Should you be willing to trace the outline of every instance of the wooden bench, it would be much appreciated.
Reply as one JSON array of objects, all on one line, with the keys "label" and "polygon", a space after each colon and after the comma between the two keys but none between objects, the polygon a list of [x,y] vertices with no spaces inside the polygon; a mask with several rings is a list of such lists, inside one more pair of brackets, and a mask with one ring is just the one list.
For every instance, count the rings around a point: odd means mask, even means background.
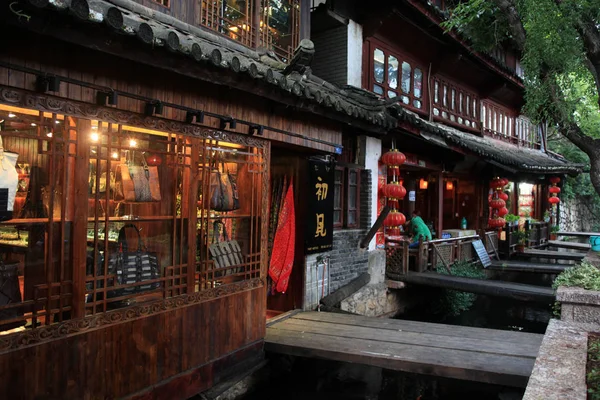
[{"label": "wooden bench", "polygon": [[569,249],[584,251],[590,250],[591,248],[590,244],[573,242],[563,241],[549,241],[548,244],[549,247],[553,247]]},{"label": "wooden bench", "polygon": [[541,258],[559,260],[565,260],[580,261],[585,257],[586,253],[572,252],[568,252],[545,250],[534,250],[530,249],[522,252],[515,253],[515,256],[522,258]]}]

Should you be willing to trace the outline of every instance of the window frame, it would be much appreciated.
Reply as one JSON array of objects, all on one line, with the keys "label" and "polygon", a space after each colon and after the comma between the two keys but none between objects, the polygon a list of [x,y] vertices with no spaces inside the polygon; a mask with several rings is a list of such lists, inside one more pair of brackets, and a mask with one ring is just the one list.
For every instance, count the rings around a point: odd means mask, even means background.
[{"label": "window frame", "polygon": [[482,123],[482,130],[484,134],[497,139],[517,144],[519,141],[518,135],[516,131],[516,122],[518,115],[509,109],[497,103],[487,100],[482,100],[480,107],[480,112]]},{"label": "window frame", "polygon": [[[341,208],[338,208],[334,201],[334,211],[340,211],[340,221],[334,221],[334,229],[358,229],[360,226],[360,221],[361,199],[360,194],[362,182],[361,181],[361,174],[363,168],[354,164],[342,163],[338,163],[336,166],[336,171],[342,171],[342,175],[340,196]],[[356,208],[350,208],[349,203],[351,190],[350,189],[349,176],[350,172],[356,172],[356,184],[352,185],[353,189],[352,190],[356,195]],[[350,212],[356,212],[355,223],[349,223],[348,221]]]},{"label": "window frame", "polygon": [[[334,215],[334,219],[333,228],[343,228],[345,219],[344,216],[344,201],[345,195],[344,191],[345,187],[345,170],[346,168],[342,166],[336,165],[335,170],[337,171],[341,171],[340,192],[339,200],[339,204],[336,204],[335,197],[335,190],[338,185],[335,179],[335,174],[334,177],[334,203],[333,207]],[[335,220],[335,211],[339,211],[340,214],[339,221]]]},{"label": "window frame", "polygon": [[[435,75],[431,80],[433,86],[432,101],[432,112],[433,118],[437,121],[464,129],[479,132],[480,128],[480,122],[479,115],[473,115],[473,110],[476,114],[480,114],[480,105],[481,101],[476,92],[452,81],[441,75]],[[463,121],[470,121],[470,125],[468,125]],[[438,89],[438,94],[436,97],[436,85]],[[444,87],[446,90],[446,96],[444,96]],[[454,103],[452,97],[452,93],[454,93]],[[461,118],[463,122],[459,122]]]},{"label": "window frame", "polygon": [[[366,61],[363,65],[366,65],[368,69],[368,74],[364,74],[363,85],[367,90],[380,96],[386,99],[396,98],[398,103],[403,107],[424,115],[427,115],[429,109],[428,100],[428,91],[427,70],[424,65],[401,51],[395,49],[376,39],[370,38],[365,41],[366,45],[363,50],[363,56]],[[384,62],[383,83],[375,81],[375,63],[374,52],[378,49],[384,53]],[[389,76],[388,67],[390,57],[394,57],[398,62],[398,67],[397,84],[396,88],[390,87],[388,80]],[[402,91],[402,67],[404,62],[410,64],[410,86],[409,93]],[[420,97],[415,96],[415,69],[421,70],[421,85],[420,89],[421,93]],[[375,85],[383,88],[383,95],[374,91]],[[420,108],[413,105],[416,100],[421,102]],[[401,100],[404,96],[408,98],[408,105]],[[395,92],[396,96],[391,98],[388,94],[390,92]]]}]

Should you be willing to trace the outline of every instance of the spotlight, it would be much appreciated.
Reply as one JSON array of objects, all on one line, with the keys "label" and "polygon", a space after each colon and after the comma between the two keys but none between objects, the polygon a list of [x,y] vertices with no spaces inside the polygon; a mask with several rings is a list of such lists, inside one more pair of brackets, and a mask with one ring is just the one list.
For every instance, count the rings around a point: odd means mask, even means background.
[{"label": "spotlight", "polygon": [[130,139],[129,143],[130,147],[136,147],[137,145],[137,141],[134,139]]},{"label": "spotlight", "polygon": [[98,91],[96,94],[96,104],[102,106],[111,105],[117,105],[118,96],[116,92],[114,91],[106,92]]},{"label": "spotlight", "polygon": [[264,131],[264,127],[261,125],[251,125],[249,129],[249,133],[251,136],[255,135],[262,136]]},{"label": "spotlight", "polygon": [[148,102],[146,103],[144,111],[145,115],[149,116],[153,116],[154,114],[158,114],[158,115],[162,114],[163,110],[163,106],[161,102],[157,100],[152,100],[154,101]]},{"label": "spotlight", "polygon": [[220,123],[220,128],[221,130],[225,130],[227,127],[227,125],[229,125],[229,129],[236,129],[236,120],[231,117],[224,117],[226,118],[221,118]]},{"label": "spotlight", "polygon": [[196,117],[196,115],[194,112],[188,111],[187,110],[186,115],[185,122],[189,124],[192,124],[194,121]]},{"label": "spotlight", "polygon": [[99,139],[99,134],[95,132],[91,133],[90,137],[92,141],[97,142]]}]

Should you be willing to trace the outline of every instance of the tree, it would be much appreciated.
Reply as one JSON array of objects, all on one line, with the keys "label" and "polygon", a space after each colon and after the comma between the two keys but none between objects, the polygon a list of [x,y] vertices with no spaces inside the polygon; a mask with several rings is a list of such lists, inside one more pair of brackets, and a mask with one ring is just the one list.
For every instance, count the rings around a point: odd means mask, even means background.
[{"label": "tree", "polygon": [[535,121],[546,121],[590,158],[590,179],[596,193],[600,194],[600,0],[465,0],[457,3],[452,10],[450,19],[445,25],[447,29],[455,29],[467,36],[479,50],[490,50],[499,45],[510,45],[522,55],[522,64],[525,70],[526,104],[524,112]]}]

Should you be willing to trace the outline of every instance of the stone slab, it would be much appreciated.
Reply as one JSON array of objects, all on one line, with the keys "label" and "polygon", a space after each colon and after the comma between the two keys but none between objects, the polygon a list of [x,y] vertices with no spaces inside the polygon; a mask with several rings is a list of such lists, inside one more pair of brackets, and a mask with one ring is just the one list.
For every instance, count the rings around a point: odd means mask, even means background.
[{"label": "stone slab", "polygon": [[586,400],[587,396],[586,375],[588,333],[600,331],[600,325],[577,323],[552,319],[548,326],[533,369],[523,400]]}]

